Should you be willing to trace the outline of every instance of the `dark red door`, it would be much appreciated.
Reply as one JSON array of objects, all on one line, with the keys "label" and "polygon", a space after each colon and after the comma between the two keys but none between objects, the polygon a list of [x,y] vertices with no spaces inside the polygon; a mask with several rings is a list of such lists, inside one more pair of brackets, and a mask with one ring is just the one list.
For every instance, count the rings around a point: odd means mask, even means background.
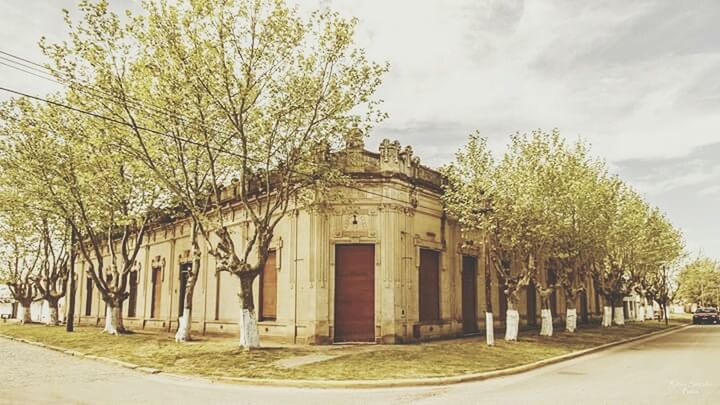
[{"label": "dark red door", "polygon": [[477,331],[477,314],[476,310],[477,304],[476,273],[477,258],[470,256],[463,256],[462,277],[462,303],[463,325],[463,333],[473,333]]},{"label": "dark red door", "polygon": [[440,256],[439,252],[431,250],[421,249],[420,254],[419,285],[419,320],[422,322],[434,322],[440,320],[439,273],[439,264]]},{"label": "dark red door", "polygon": [[263,270],[260,275],[261,285],[260,295],[261,309],[261,320],[276,320],[277,312],[277,280],[276,255],[274,251],[269,255]]},{"label": "dark red door", "polygon": [[335,288],[334,341],[339,342],[375,342],[375,320],[374,277],[375,273],[374,258],[374,245],[368,244],[360,244],[356,245],[336,245],[335,260]]}]

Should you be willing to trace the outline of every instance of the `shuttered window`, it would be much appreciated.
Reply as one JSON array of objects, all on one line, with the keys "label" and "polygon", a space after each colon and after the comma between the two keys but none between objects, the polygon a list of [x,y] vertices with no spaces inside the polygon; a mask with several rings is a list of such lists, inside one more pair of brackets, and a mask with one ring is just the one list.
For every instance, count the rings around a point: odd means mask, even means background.
[{"label": "shuttered window", "polygon": [[421,322],[428,321],[436,321],[440,320],[439,274],[439,252],[425,249],[420,249],[420,256],[419,285],[419,319]]},{"label": "shuttered window", "polygon": [[260,297],[261,301],[261,320],[275,320],[277,315],[277,280],[276,257],[275,251],[271,251],[260,277],[261,287]]}]

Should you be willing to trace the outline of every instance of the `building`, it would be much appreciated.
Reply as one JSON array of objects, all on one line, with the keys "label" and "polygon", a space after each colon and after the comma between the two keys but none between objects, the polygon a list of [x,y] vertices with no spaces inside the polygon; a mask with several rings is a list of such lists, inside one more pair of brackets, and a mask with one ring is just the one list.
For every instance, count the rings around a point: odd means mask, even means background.
[{"label": "building", "polygon": [[[347,172],[353,176],[355,187],[343,189],[340,202],[313,209],[295,209],[281,221],[276,230],[270,260],[254,286],[261,339],[312,344],[352,341],[397,343],[437,337],[476,333],[484,328],[486,289],[489,283],[495,316],[500,326],[505,312],[505,300],[494,271],[488,273],[482,240],[464,240],[457,223],[445,215],[441,202],[442,178],[440,173],[421,165],[411,148],[384,139],[377,153],[365,150],[361,142],[351,143],[345,150]],[[184,273],[190,264],[190,225],[187,220],[156,226],[147,233],[138,259],[139,265],[130,276],[129,297],[124,306],[125,324],[128,328],[176,330],[183,306]],[[239,280],[231,274],[215,272],[213,256],[204,254],[193,302],[193,333],[237,333],[240,310],[238,299]],[[85,271],[85,264],[79,261],[76,267],[79,274],[76,314],[81,324],[102,324],[106,307]],[[234,189],[224,190],[230,206],[228,213],[236,246],[242,246],[248,232],[249,222],[238,203],[233,201]],[[540,304],[533,288],[520,302],[522,323],[532,325],[539,321]],[[583,297],[578,304],[579,321],[586,319],[590,310],[600,313],[599,299],[589,302]],[[565,306],[559,293],[552,297],[554,314],[564,314]]]}]

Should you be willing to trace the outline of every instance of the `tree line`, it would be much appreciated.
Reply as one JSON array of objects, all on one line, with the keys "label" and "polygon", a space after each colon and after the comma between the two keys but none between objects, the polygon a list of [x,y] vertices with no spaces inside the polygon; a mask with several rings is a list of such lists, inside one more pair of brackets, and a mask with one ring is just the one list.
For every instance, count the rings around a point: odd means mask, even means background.
[{"label": "tree line", "polygon": [[[590,279],[597,293],[604,298],[603,326],[624,323],[622,307],[624,297],[634,292],[666,306],[672,297],[673,272],[680,264],[684,247],[682,236],[659,209],[650,205],[638,193],[616,176],[610,174],[604,161],[592,156],[588,146],[581,141],[569,143],[556,130],[549,133],[537,130],[529,134],[513,134],[506,151],[497,159],[485,139],[476,133],[470,137],[466,146],[457,153],[454,162],[442,168],[447,180],[443,199],[449,213],[457,218],[465,233],[485,236],[490,265],[487,270],[496,272],[507,299],[506,339],[516,340],[519,320],[517,308],[520,292],[529,287],[536,289],[541,301],[541,334],[552,334],[552,315],[550,311],[550,296],[555,292],[562,293],[567,304],[566,330],[575,331],[577,317],[576,304],[579,294],[585,293]],[[492,303],[487,297],[487,318],[492,321]]]},{"label": "tree line", "polygon": [[[45,246],[61,245],[68,252],[67,236],[37,245],[34,219],[51,225],[52,236],[73,234],[78,242],[73,245],[107,308],[105,331],[111,334],[123,333],[122,307],[128,296],[129,273],[138,267],[138,251],[149,230],[161,223],[189,217],[192,265],[187,277],[183,309],[176,341],[191,340],[193,294],[203,253],[213,256],[217,271],[236,275],[239,289],[240,345],[248,349],[259,345],[252,284],[267,262],[276,225],[294,209],[319,201],[335,186],[347,182],[333,157],[347,140],[364,134],[385,117],[374,94],[388,66],[370,61],[363,50],[354,44],[355,19],[346,19],[327,9],[305,16],[278,0],[143,1],[143,13],[120,15],[109,9],[108,1],[80,1],[77,21],[64,11],[70,37],[54,44],[43,38],[39,44],[51,63],[41,69],[48,78],[64,85],[61,92],[43,97],[24,95],[0,105],[0,192],[2,200],[3,247],[12,269],[3,273],[3,281],[9,282],[23,306],[45,290],[38,268],[55,266],[55,261],[41,258]],[[228,192],[238,201],[249,235],[241,244],[228,228]],[[67,277],[66,262],[57,261],[63,273],[56,283],[64,294]],[[13,244],[30,222],[27,240]]]}]

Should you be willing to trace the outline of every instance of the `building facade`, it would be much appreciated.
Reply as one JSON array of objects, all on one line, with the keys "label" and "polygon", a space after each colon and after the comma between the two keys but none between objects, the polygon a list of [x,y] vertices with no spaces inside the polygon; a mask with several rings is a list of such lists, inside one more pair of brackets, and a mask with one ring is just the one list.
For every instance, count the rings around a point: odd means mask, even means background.
[{"label": "building facade", "polygon": [[[378,153],[367,151],[360,142],[348,146],[344,152],[348,158],[345,170],[354,178],[352,186],[343,188],[337,202],[310,209],[294,209],[278,224],[272,244],[272,253],[263,272],[254,285],[261,339],[306,344],[326,344],[336,342],[360,342],[399,343],[431,338],[476,333],[485,328],[486,293],[490,292],[495,318],[500,326],[505,314],[505,300],[495,272],[489,271],[482,240],[464,239],[456,222],[444,213],[441,198],[443,180],[440,173],[422,165],[409,146],[402,148],[398,142],[383,140]],[[175,330],[183,307],[184,275],[190,265],[190,223],[185,220],[153,227],[146,235],[135,268],[129,279],[130,296],[123,308],[125,326],[130,328]],[[239,305],[239,280],[229,273],[216,273],[213,256],[203,253],[201,270],[194,295],[192,328],[195,334],[238,333]],[[85,270],[86,264],[79,260],[76,267],[79,274],[75,315],[81,324],[103,324],[105,305]],[[236,246],[242,247],[250,232],[250,224],[239,203],[233,203],[233,188],[226,189],[229,207],[227,211],[229,227]],[[520,302],[521,323],[529,325],[539,324],[540,302],[533,289],[527,289]],[[599,298],[581,298],[577,304],[579,321],[601,310]],[[564,315],[565,304],[558,292],[553,299],[553,313]]]}]

